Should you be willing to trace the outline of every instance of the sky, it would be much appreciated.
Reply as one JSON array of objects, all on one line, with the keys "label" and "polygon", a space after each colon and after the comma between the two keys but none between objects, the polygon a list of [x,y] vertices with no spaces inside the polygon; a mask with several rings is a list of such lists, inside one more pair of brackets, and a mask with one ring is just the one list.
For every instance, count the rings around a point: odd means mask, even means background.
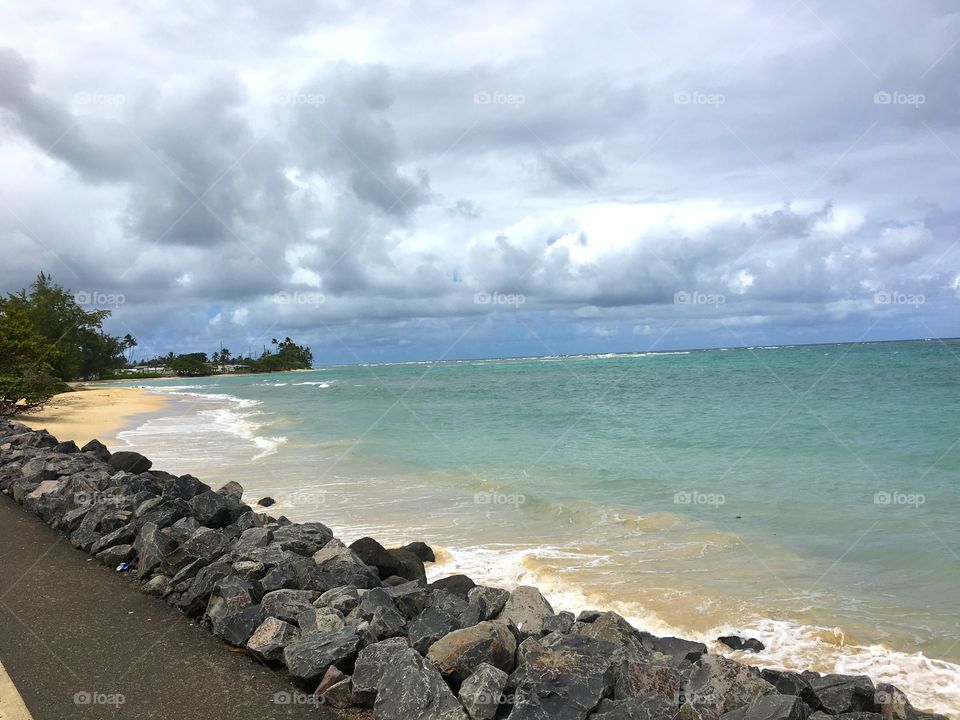
[{"label": "sky", "polygon": [[626,2],[352,2],[211,0],[203,3],[33,0],[0,5],[0,289],[14,292],[45,270],[87,306],[112,310],[107,329],[138,338],[137,357],[226,347],[246,354],[286,335],[311,347],[317,363],[352,363],[959,336],[960,324],[960,7],[945,1],[842,3],[813,0]]}]

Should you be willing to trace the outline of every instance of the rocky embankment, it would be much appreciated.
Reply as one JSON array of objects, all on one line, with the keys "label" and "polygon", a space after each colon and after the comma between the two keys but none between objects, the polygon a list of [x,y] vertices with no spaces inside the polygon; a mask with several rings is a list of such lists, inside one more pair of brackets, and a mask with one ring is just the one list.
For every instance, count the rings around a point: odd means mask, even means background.
[{"label": "rocky embankment", "polygon": [[901,691],[890,685],[876,685],[866,676],[825,675],[756,669],[708,652],[702,643],[645,633],[612,612],[557,613],[535,587],[504,589],[480,586],[461,574],[427,584],[423,563],[433,561],[432,550],[421,542],[390,550],[369,537],[344,546],[323,523],[292,523],[248,507],[236,482],[214,490],[190,475],[176,476],[152,469],[150,460],[132,451],[112,453],[96,440],[81,447],[0,419],[0,489],[103,563],[130,571],[145,590],[209,628],[212,633],[264,663],[287,671],[292,693],[334,707],[372,707],[376,720],[632,720],[882,720],[924,720],[942,717],[916,711]]}]

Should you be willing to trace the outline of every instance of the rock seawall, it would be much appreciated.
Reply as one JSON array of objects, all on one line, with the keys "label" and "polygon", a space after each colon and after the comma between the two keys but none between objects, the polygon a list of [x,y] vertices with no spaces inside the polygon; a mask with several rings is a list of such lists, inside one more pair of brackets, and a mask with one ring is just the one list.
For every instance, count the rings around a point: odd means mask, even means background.
[{"label": "rock seawall", "polygon": [[16,423],[0,419],[0,489],[100,562],[129,569],[143,590],[202,623],[217,637],[273,668],[286,668],[292,690],[331,707],[372,707],[376,720],[583,720],[832,720],[931,720],[942,717],[919,712],[895,686],[874,683],[867,677],[756,669],[707,652],[701,643],[647,634],[613,612],[557,613],[536,588],[503,589],[479,586],[462,574],[427,584],[424,566],[434,555],[423,542],[389,550],[370,537],[346,546],[321,522],[295,523],[260,512],[242,502],[243,488],[232,482],[216,491],[190,475],[177,476],[153,469],[150,460],[134,452],[112,452],[95,440],[81,447]]}]

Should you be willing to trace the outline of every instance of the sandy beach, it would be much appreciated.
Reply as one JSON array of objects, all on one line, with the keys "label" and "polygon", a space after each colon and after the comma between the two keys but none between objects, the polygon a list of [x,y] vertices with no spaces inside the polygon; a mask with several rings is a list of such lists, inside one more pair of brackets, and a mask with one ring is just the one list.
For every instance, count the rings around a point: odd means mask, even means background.
[{"label": "sandy beach", "polygon": [[116,435],[128,426],[132,417],[157,411],[166,405],[167,399],[138,388],[96,386],[98,387],[79,386],[72,391],[56,395],[45,408],[39,411],[18,416],[17,420],[34,429],[45,429],[61,440],[72,440],[81,445],[95,438],[112,448],[117,442]]}]

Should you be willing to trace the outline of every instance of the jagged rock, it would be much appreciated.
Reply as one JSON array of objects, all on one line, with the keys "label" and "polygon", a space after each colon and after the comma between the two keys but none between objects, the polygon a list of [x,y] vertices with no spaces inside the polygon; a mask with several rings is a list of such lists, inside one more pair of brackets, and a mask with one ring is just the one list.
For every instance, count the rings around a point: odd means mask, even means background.
[{"label": "jagged rock", "polygon": [[107,447],[102,443],[95,439],[93,439],[80,448],[81,452],[86,453],[90,453],[94,457],[103,462],[109,462],[111,454]]},{"label": "jagged rock", "polygon": [[695,662],[707,653],[706,644],[674,637],[658,637],[645,632],[641,632],[644,646],[653,652],[671,657],[681,665],[684,661]]},{"label": "jagged rock", "polygon": [[776,694],[772,694],[758,698],[747,705],[722,715],[722,720],[807,720],[811,710],[799,697]]},{"label": "jagged rock", "polygon": [[353,675],[353,700],[354,704],[367,707],[373,706],[380,685],[387,670],[400,655],[411,649],[406,638],[397,637],[385,640],[366,646],[360,651],[355,664]]},{"label": "jagged rock", "polygon": [[292,524],[277,528],[273,533],[273,542],[278,544],[282,549],[306,557],[310,557],[327,546],[333,539],[333,533],[328,527],[318,522]]},{"label": "jagged rock", "polygon": [[615,693],[616,700],[624,699],[643,698],[653,695],[673,701],[678,697],[684,676],[677,669],[644,662],[635,659],[625,658],[616,670]]},{"label": "jagged rock", "polygon": [[475,626],[451,632],[436,642],[430,647],[426,656],[442,674],[456,686],[463,682],[479,665],[486,663],[506,672],[513,671],[514,657],[517,647],[515,638],[506,625],[500,622],[485,621]]},{"label": "jagged rock", "polygon": [[299,614],[296,620],[301,630],[302,636],[324,633],[344,627],[346,623],[343,616],[335,609],[328,607],[312,607]]},{"label": "jagged rock", "polygon": [[392,598],[397,609],[409,620],[415,619],[423,610],[432,605],[433,601],[432,593],[418,581],[404,581],[400,584],[393,586],[385,586],[385,591]]},{"label": "jagged rock", "polygon": [[[214,635],[222,638],[227,625],[227,621],[243,610],[254,605],[256,601],[256,589],[250,582],[233,577],[226,577],[215,584],[211,593],[203,620],[209,623]],[[251,633],[260,624],[258,623],[251,628]]]},{"label": "jagged rock", "polygon": [[[809,720],[883,720],[883,716],[879,713],[865,712],[859,712],[845,713],[837,715],[831,715],[821,711],[817,711],[809,716]],[[933,717],[947,719],[942,716],[929,716],[918,713],[915,717],[920,718],[929,718]]]},{"label": "jagged rock", "polygon": [[207,606],[209,597],[216,583],[228,576],[232,568],[228,561],[221,559],[200,569],[192,580],[188,580],[190,586],[183,591],[176,603],[177,607],[184,613],[192,617],[201,613]]},{"label": "jagged rock", "polygon": [[[798,673],[769,669],[761,669],[760,673],[762,678],[772,684],[780,694],[800,697],[811,709],[816,710],[820,709],[820,704],[807,679]],[[899,720],[907,720],[903,718]]]},{"label": "jagged rock", "polygon": [[552,607],[537,588],[529,586],[519,586],[510,595],[498,617],[501,622],[511,624],[516,627],[522,637],[539,636],[542,632],[545,619],[555,614]]},{"label": "jagged rock", "polygon": [[397,570],[395,574],[408,580],[418,580],[426,584],[426,575],[423,562],[417,555],[409,551],[398,548],[389,550],[389,552],[397,564]]},{"label": "jagged rock", "polygon": [[171,527],[171,537],[178,542],[184,542],[192,537],[197,530],[201,527],[200,523],[193,517],[188,515],[176,521]]},{"label": "jagged rock", "polygon": [[577,622],[586,623],[592,623],[603,615],[602,611],[594,610],[582,610],[577,617]]},{"label": "jagged rock", "polygon": [[[336,540],[331,540],[320,550],[313,555],[313,561],[324,575],[330,578],[330,587],[349,586],[366,589],[379,587],[381,583],[377,574],[372,570],[352,551]],[[275,540],[279,532],[285,528],[275,531]]]},{"label": "jagged rock", "polygon": [[349,677],[334,666],[330,666],[324,675],[315,691],[315,696],[322,696],[325,691],[347,677]]},{"label": "jagged rock", "polygon": [[328,607],[333,609],[345,616],[358,606],[360,601],[358,589],[352,586],[344,586],[335,588],[323,593],[315,603],[316,607]]},{"label": "jagged rock", "polygon": [[569,633],[575,621],[575,616],[570,612],[566,611],[562,611],[555,615],[548,617],[544,620],[543,633],[557,632],[562,634]]},{"label": "jagged rock", "polygon": [[142,473],[148,471],[152,466],[152,462],[141,454],[130,451],[118,451],[110,456],[108,463],[111,468],[136,474]]},{"label": "jagged rock", "polygon": [[226,497],[231,498],[239,502],[242,500],[243,490],[242,486],[238,483],[234,481],[229,481],[216,492]]},{"label": "jagged rock", "polygon": [[397,653],[388,667],[380,684],[374,707],[374,715],[377,720],[468,720],[466,713],[436,669],[415,651],[411,648]]},{"label": "jagged rock", "polygon": [[321,634],[308,636],[286,646],[283,653],[284,662],[291,676],[299,680],[317,683],[331,665],[345,672],[357,657],[361,642],[355,627],[348,627]]},{"label": "jagged rock", "polygon": [[258,501],[257,505],[264,507],[269,507],[275,504],[276,501],[271,497],[267,496],[267,497],[262,498]]},{"label": "jagged rock", "polygon": [[400,549],[405,550],[415,555],[423,562],[435,562],[436,560],[434,552],[429,546],[422,542],[416,541],[405,545]]},{"label": "jagged rock", "polygon": [[248,639],[246,645],[248,652],[267,662],[279,662],[282,658],[284,648],[299,638],[299,631],[294,625],[274,617],[267,617]]},{"label": "jagged rock", "polygon": [[427,586],[431,589],[445,590],[468,601],[468,594],[472,589],[476,587],[476,583],[466,575],[460,574],[456,574],[435,581]]},{"label": "jagged rock", "polygon": [[356,615],[361,618],[367,620],[372,619],[374,612],[378,609],[384,609],[395,610],[396,607],[392,598],[384,588],[375,588],[361,594],[360,602],[356,609]]},{"label": "jagged rock", "polygon": [[822,677],[807,678],[810,686],[816,696],[821,708],[829,714],[834,715],[857,712],[876,712],[875,694],[876,690],[871,679],[866,676],[852,676],[837,674],[829,674]]},{"label": "jagged rock", "polygon": [[590,720],[673,720],[677,714],[677,707],[675,702],[656,695],[643,698],[635,698],[624,700],[603,699],[596,712],[590,716]]},{"label": "jagged rock", "polygon": [[765,648],[764,644],[759,640],[752,638],[742,638],[738,636],[730,635],[732,636],[722,636],[716,639],[719,642],[734,650],[742,650],[754,652],[762,652]]},{"label": "jagged rock", "polygon": [[523,642],[517,652],[517,668],[508,681],[508,688],[514,688],[514,706],[509,716],[510,720],[532,720],[536,718],[549,718],[553,720],[584,720],[611,691],[613,682],[612,666],[616,648],[609,643],[582,636],[567,636],[553,635],[546,639],[529,638]]},{"label": "jagged rock", "polygon": [[129,561],[133,555],[134,550],[132,544],[121,544],[119,545],[114,545],[96,554],[97,559],[107,566],[116,566],[122,563]]},{"label": "jagged rock", "polygon": [[244,646],[255,631],[267,619],[268,615],[261,605],[255,604],[230,615],[221,623],[220,637],[226,642],[237,647]]},{"label": "jagged rock", "polygon": [[197,520],[200,525],[212,528],[222,527],[229,522],[230,506],[226,497],[218,493],[209,490],[196,495],[188,501],[190,514]]},{"label": "jagged rock", "polygon": [[321,696],[324,705],[335,708],[342,709],[349,708],[352,704],[352,678],[346,677],[328,688]]},{"label": "jagged rock", "polygon": [[618,614],[613,612],[605,612],[598,615],[592,622],[588,623],[577,621],[570,630],[572,634],[590,638],[611,643],[615,646],[624,648],[632,658],[644,660],[650,658],[650,651],[645,647],[643,633],[635,629],[628,621]]},{"label": "jagged rock", "polygon": [[407,620],[397,610],[388,608],[377,608],[374,612],[372,617],[369,621],[369,630],[376,640],[380,640],[405,635]]},{"label": "jagged rock", "polygon": [[269,615],[291,623],[296,622],[301,613],[313,609],[313,602],[319,597],[319,593],[306,590],[282,589],[266,593],[262,599],[262,604]]},{"label": "jagged rock", "polygon": [[369,537],[363,537],[350,544],[349,548],[367,565],[375,567],[381,579],[385,579],[391,576],[398,575],[399,565],[396,559],[378,542],[374,539]]},{"label": "jagged rock", "polygon": [[[220,532],[210,528],[202,527],[197,529],[193,535],[185,541],[172,553],[165,559],[161,569],[168,574],[176,575],[184,568],[192,564],[198,569],[208,564],[221,555],[225,549],[225,542]],[[204,561],[198,564],[198,560]]]},{"label": "jagged rock", "polygon": [[706,655],[698,660],[699,665],[692,673],[685,691],[689,703],[701,716],[704,720],[717,720],[721,715],[746,705],[761,696],[777,692],[773,685],[762,679],[757,672],[722,656]]},{"label": "jagged rock", "polygon": [[146,594],[161,597],[167,596],[171,589],[171,579],[167,576],[158,573],[141,587],[141,591]]},{"label": "jagged rock", "polygon": [[458,694],[458,698],[472,720],[493,720],[500,704],[508,678],[508,673],[483,662],[462,684]]},{"label": "jagged rock", "polygon": [[265,567],[262,563],[251,561],[237,561],[232,567],[234,573],[243,578],[249,580],[256,580],[262,578],[266,572]]},{"label": "jagged rock", "polygon": [[422,655],[426,655],[431,645],[459,627],[457,619],[434,607],[428,607],[407,626],[407,633],[413,647]]},{"label": "jagged rock", "polygon": [[241,555],[255,548],[268,546],[273,537],[273,532],[269,529],[261,527],[253,527],[243,531],[234,544],[233,551],[239,555]]},{"label": "jagged rock", "polygon": [[116,545],[132,543],[136,539],[137,535],[133,524],[127,524],[102,537],[91,545],[89,552],[95,556],[107,549]]},{"label": "jagged rock", "polygon": [[149,522],[142,526],[134,544],[137,560],[138,574],[141,579],[146,579],[176,547],[176,542],[160,530],[156,524]]},{"label": "jagged rock", "polygon": [[209,486],[199,480],[191,475],[184,475],[171,477],[163,491],[163,495],[173,497],[177,497],[187,502],[197,495],[210,490]]},{"label": "jagged rock", "polygon": [[485,608],[485,616],[482,620],[491,620],[495,618],[499,615],[510,596],[509,591],[499,588],[481,586],[477,586],[468,591],[467,597],[468,603],[478,599],[483,601]]}]

